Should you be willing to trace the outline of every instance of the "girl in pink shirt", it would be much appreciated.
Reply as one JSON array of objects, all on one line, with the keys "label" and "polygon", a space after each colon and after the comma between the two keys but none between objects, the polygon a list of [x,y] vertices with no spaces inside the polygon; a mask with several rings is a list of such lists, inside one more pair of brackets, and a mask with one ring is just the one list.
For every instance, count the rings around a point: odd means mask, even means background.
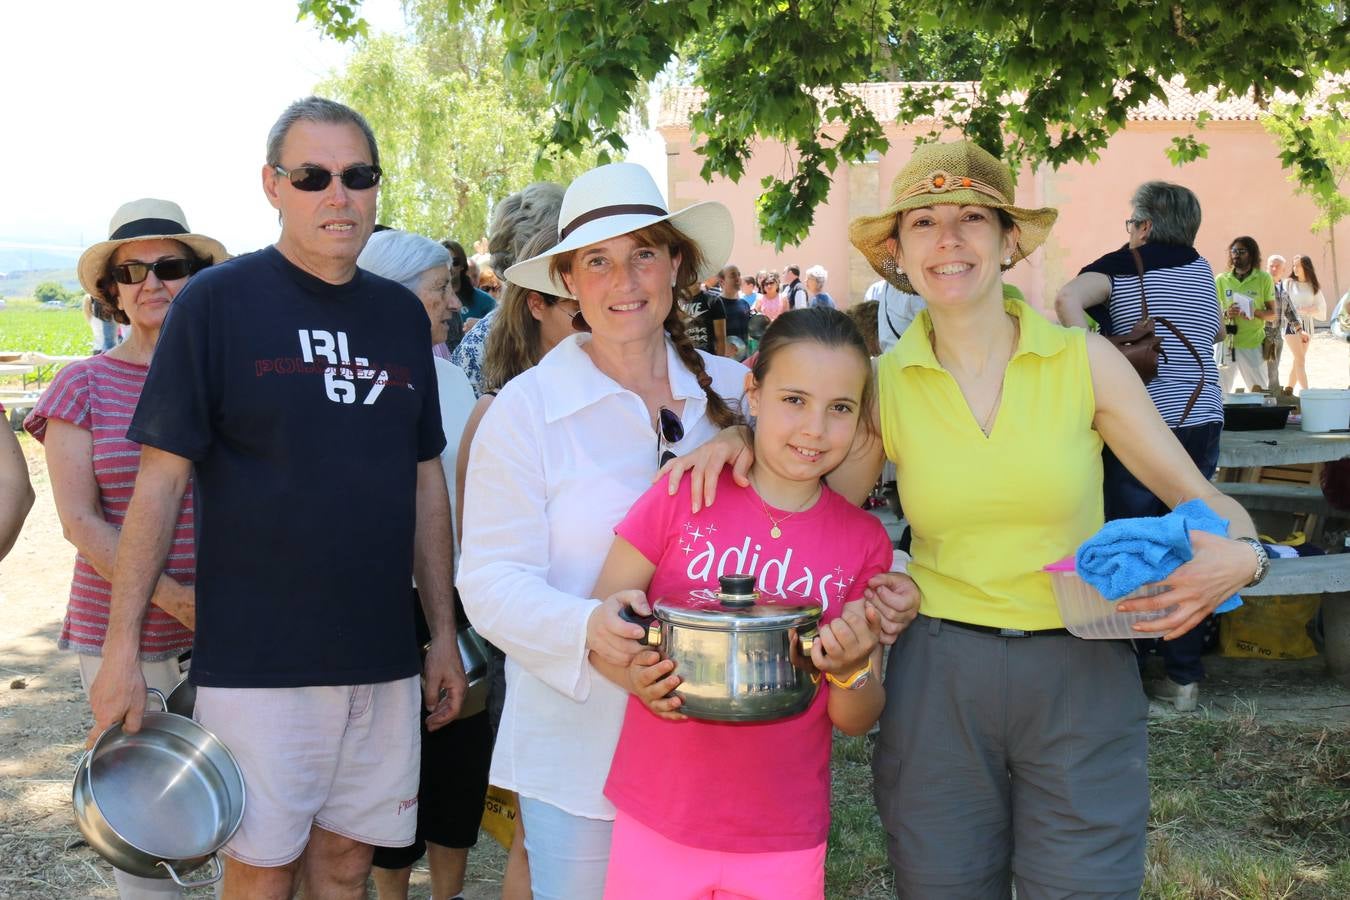
[{"label": "girl in pink shirt", "polygon": [[[809,708],[796,716],[763,723],[721,723],[688,719],[671,693],[681,682],[674,662],[644,650],[629,668],[612,666],[591,653],[592,664],[632,694],[604,793],[617,807],[605,897],[685,900],[729,894],[786,900],[822,897],[828,826],[831,728],[862,735],[878,718],[883,707],[877,613],[861,598],[869,578],[890,568],[893,547],[880,522],[829,489],[822,478],[845,458],[863,426],[872,396],[870,361],[862,338],[847,316],[831,308],[785,312],[765,334],[757,363],[747,378],[749,413],[756,418],[750,487],[741,487],[724,471],[716,505],[691,515],[690,478],[671,496],[663,479],[638,500],[619,527],[593,596],[608,597],[620,591],[638,613],[649,613],[648,597],[682,596],[694,589],[716,589],[720,574],[754,574],[762,603],[821,604],[824,613],[810,660],[829,679]],[[665,762],[679,760],[679,774]]]}]

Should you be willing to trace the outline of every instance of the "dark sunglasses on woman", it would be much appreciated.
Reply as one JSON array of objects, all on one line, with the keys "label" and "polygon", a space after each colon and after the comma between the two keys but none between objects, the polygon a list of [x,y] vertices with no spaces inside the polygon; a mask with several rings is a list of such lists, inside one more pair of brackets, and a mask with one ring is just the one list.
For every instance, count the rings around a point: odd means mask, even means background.
[{"label": "dark sunglasses on woman", "polygon": [[[590,328],[581,312],[579,304],[576,310],[570,310],[565,307],[559,307],[569,318],[573,330],[580,332],[589,332]],[[572,298],[562,298],[554,295],[537,292],[547,305],[552,306],[558,305],[565,299]]]},{"label": "dark sunglasses on woman", "polygon": [[182,279],[192,274],[195,270],[194,261],[184,258],[165,258],[152,263],[131,262],[111,267],[111,271],[115,282],[126,285],[143,283],[152,271],[161,282]]},{"label": "dark sunglasses on woman", "polygon": [[676,453],[669,449],[662,450],[663,444],[670,445],[676,444],[684,438],[685,434],[684,428],[681,420],[675,412],[663,406],[659,410],[659,423],[657,439],[658,468],[665,465],[668,461],[676,457]]},{"label": "dark sunglasses on woman", "polygon": [[348,190],[367,190],[379,184],[382,174],[380,167],[372,164],[356,164],[348,167],[337,173],[318,166],[308,165],[297,166],[289,170],[277,165],[273,167],[277,174],[287,178],[293,187],[301,191],[314,192],[325,190],[331,183],[332,178],[336,175]]}]

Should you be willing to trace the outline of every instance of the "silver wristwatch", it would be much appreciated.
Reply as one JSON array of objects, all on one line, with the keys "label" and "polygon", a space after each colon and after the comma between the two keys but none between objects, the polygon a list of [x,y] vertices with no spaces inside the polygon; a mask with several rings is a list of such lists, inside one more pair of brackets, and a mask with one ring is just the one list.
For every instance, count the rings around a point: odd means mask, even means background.
[{"label": "silver wristwatch", "polygon": [[1249,537],[1239,537],[1235,539],[1250,546],[1256,555],[1257,559],[1257,567],[1253,578],[1244,587],[1255,586],[1263,581],[1270,569],[1270,558],[1264,546],[1259,540]]}]

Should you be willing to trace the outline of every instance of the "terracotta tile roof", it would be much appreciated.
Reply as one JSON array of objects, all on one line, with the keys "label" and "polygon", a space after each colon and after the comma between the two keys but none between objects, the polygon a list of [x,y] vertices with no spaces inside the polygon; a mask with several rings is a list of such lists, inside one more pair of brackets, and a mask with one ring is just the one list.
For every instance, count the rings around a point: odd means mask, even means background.
[{"label": "terracotta tile roof", "polygon": [[[1245,96],[1219,99],[1215,88],[1194,92],[1187,89],[1181,78],[1162,83],[1167,100],[1152,99],[1129,113],[1130,121],[1194,121],[1203,111],[1214,121],[1255,121],[1262,111],[1249,92]],[[871,112],[883,123],[896,120],[905,90],[937,86],[935,82],[886,82],[848,85],[848,89],[863,100]],[[686,127],[706,96],[702,89],[681,86],[662,94],[656,128]],[[1350,77],[1326,79],[1318,88],[1317,99],[1324,98],[1333,87],[1350,85]],[[950,86],[957,97],[974,98],[975,82],[950,82]],[[1272,100],[1287,102],[1295,97],[1278,91]]]}]

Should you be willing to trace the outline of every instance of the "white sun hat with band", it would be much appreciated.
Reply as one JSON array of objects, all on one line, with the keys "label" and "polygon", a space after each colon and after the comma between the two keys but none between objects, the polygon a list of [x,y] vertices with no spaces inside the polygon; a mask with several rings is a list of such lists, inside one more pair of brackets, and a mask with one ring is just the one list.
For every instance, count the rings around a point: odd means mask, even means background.
[{"label": "white sun hat with band", "polygon": [[703,257],[703,266],[697,275],[701,281],[722,270],[730,255],[733,239],[733,226],[730,211],[718,201],[705,201],[672,213],[668,211],[657,185],[645,168],[633,163],[616,163],[598,167],[578,176],[566,190],[559,214],[559,243],[547,252],[515,264],[504,273],[507,280],[524,288],[561,297],[573,298],[560,278],[554,278],[549,271],[553,257],[662,222],[667,221],[697,245]]},{"label": "white sun hat with band", "polygon": [[77,264],[78,278],[85,291],[93,296],[101,296],[96,282],[106,273],[108,260],[120,245],[134,241],[165,239],[175,240],[187,246],[199,257],[211,264],[223,262],[229,255],[222,243],[212,238],[191,232],[181,208],[175,203],[161,199],[145,198],[122,204],[110,220],[108,239],[85,250]]}]

